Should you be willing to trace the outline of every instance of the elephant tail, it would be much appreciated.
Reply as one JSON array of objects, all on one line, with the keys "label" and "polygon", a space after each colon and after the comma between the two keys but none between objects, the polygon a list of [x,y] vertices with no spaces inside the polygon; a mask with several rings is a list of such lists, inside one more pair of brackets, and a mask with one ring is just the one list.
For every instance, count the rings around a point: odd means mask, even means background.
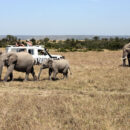
[{"label": "elephant tail", "polygon": [[33,65],[36,65],[37,63],[37,61],[35,59],[33,62]]},{"label": "elephant tail", "polygon": [[70,67],[68,68],[70,72],[70,75],[72,75],[72,73]]}]

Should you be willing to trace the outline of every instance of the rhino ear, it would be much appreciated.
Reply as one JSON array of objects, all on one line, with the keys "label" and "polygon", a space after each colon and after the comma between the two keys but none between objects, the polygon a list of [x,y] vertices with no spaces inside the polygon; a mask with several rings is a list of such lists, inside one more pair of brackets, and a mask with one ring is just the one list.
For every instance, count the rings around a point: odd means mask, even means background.
[{"label": "rhino ear", "polygon": [[53,60],[49,59],[51,60],[48,60],[48,67],[51,68],[52,68],[52,66]]}]

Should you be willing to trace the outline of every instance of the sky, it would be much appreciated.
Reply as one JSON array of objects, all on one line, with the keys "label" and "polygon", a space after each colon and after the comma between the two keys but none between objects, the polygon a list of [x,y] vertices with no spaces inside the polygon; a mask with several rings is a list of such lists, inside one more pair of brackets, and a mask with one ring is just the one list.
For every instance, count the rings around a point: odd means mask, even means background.
[{"label": "sky", "polygon": [[130,0],[0,0],[0,35],[55,35],[130,35]]}]

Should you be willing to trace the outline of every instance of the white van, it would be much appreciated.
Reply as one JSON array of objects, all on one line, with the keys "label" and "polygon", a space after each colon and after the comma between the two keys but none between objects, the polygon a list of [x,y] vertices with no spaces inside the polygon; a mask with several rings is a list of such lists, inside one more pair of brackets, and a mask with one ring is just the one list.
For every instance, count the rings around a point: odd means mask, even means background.
[{"label": "white van", "polygon": [[25,51],[31,54],[35,60],[36,62],[36,64],[41,64],[44,60],[49,58],[58,59],[63,59],[64,57],[60,55],[54,55],[48,54],[50,53],[46,50],[47,49],[42,46],[16,46],[10,45],[6,47],[6,52],[18,52]]}]

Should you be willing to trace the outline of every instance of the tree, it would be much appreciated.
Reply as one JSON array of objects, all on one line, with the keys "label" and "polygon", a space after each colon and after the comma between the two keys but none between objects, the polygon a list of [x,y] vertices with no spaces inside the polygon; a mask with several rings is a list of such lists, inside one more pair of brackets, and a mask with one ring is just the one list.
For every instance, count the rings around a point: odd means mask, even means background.
[{"label": "tree", "polygon": [[56,40],[53,40],[53,43],[56,43]]},{"label": "tree", "polygon": [[7,35],[5,39],[6,39],[7,42],[6,45],[15,45],[17,40],[17,37],[11,35]]},{"label": "tree", "polygon": [[47,43],[49,42],[49,38],[44,38],[44,42]]},{"label": "tree", "polygon": [[17,37],[11,35],[7,35],[6,37],[7,41],[12,42],[13,42],[17,41]]},{"label": "tree", "polygon": [[100,39],[99,38],[98,36],[94,36],[93,39],[94,40],[96,41]]},{"label": "tree", "polygon": [[35,45],[37,44],[35,39],[33,38],[30,40],[34,46]]}]

